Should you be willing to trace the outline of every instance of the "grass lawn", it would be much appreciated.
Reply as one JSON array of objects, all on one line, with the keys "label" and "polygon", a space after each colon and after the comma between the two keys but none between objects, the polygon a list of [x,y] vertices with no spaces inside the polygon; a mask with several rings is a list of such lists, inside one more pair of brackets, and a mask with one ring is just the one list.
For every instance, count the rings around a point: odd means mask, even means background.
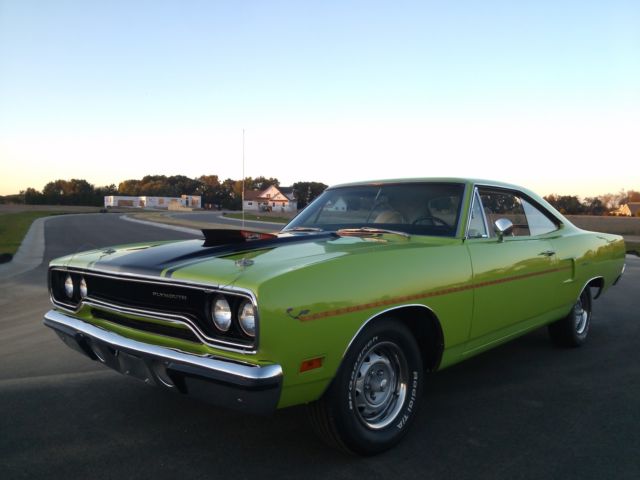
[{"label": "grass lawn", "polygon": [[0,214],[0,254],[15,254],[33,221],[39,218],[63,213],[65,212],[43,211],[25,211],[14,213],[6,213]]},{"label": "grass lawn", "polygon": [[[285,224],[289,223],[291,220],[291,218],[264,215],[262,216],[250,214],[245,213],[244,218],[248,221],[260,221],[276,223]],[[238,219],[242,219],[242,213],[226,213],[225,217]]]}]

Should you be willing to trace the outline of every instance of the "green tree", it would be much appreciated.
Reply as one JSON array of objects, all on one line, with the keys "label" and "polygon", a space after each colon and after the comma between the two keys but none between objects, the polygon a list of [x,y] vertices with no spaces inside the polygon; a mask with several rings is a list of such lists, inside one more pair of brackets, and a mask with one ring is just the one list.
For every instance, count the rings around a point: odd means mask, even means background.
[{"label": "green tree", "polygon": [[44,197],[47,204],[60,204],[65,192],[65,180],[55,180],[57,181],[48,182],[43,188],[42,192]]},{"label": "green tree", "polygon": [[69,180],[59,179],[48,183],[44,187],[42,193],[42,197],[38,197],[35,191],[29,191],[29,196],[34,199],[42,199],[41,203],[64,205],[95,205],[95,187],[84,179],[73,179]]},{"label": "green tree", "polygon": [[296,199],[297,199],[297,206],[299,210],[305,207],[323,192],[328,187],[324,183],[316,182],[308,182],[300,181],[293,184],[292,188]]},{"label": "green tree", "polygon": [[204,194],[207,190],[211,190],[220,187],[220,181],[218,175],[202,175],[197,179],[200,183],[199,187],[201,194]]},{"label": "green tree", "polygon": [[163,175],[147,175],[142,178],[140,182],[138,193],[137,195],[146,196],[172,196],[172,189],[167,177]]},{"label": "green tree", "polygon": [[117,187],[113,184],[107,186],[97,187],[94,192],[94,196],[93,205],[100,206],[104,205],[104,197],[107,196],[118,195],[118,191]]},{"label": "green tree", "polygon": [[629,190],[624,193],[624,196],[620,199],[620,204],[626,204],[632,202],[640,202],[640,192],[633,190]]},{"label": "green tree", "polygon": [[241,210],[242,206],[242,180],[235,180],[228,178],[221,184],[221,191],[222,199],[220,204],[223,209],[236,210]]},{"label": "green tree", "polygon": [[197,179],[199,183],[196,193],[202,197],[202,205],[213,205],[217,208],[221,203],[221,185],[217,175],[202,175]]},{"label": "green tree", "polygon": [[182,175],[175,175],[167,178],[168,190],[168,196],[178,197],[182,195],[193,195],[197,193],[200,183],[197,179],[193,179]]},{"label": "green tree", "polygon": [[135,196],[139,195],[140,190],[141,182],[140,180],[132,179],[128,179],[130,180],[125,180],[121,182],[118,186],[118,194],[125,196]]},{"label": "green tree", "polygon": [[33,205],[38,204],[44,204],[44,197],[42,193],[37,190],[33,188],[29,187],[25,191],[21,191],[20,194],[24,196],[24,203]]},{"label": "green tree", "polygon": [[0,203],[11,204],[24,204],[24,197],[23,192],[19,192],[21,193],[15,194],[7,195],[3,197],[0,197]]},{"label": "green tree", "polygon": [[604,215],[608,210],[606,206],[602,200],[598,197],[588,197],[583,200],[584,213],[591,215]]},{"label": "green tree", "polygon": [[66,197],[69,204],[78,205],[91,205],[94,201],[94,186],[85,180],[83,179],[72,179],[67,182],[67,190]]},{"label": "green tree", "polygon": [[544,198],[559,211],[564,214],[571,214],[575,215],[584,213],[584,207],[577,196],[561,195],[552,194],[545,197]]},{"label": "green tree", "polygon": [[[251,181],[252,185],[251,188],[247,188],[245,180],[245,187],[248,189],[252,189],[262,191],[266,189],[271,186],[279,187],[280,183],[278,179],[270,177],[268,178],[263,176],[259,176]],[[250,176],[248,180],[251,180]]]}]

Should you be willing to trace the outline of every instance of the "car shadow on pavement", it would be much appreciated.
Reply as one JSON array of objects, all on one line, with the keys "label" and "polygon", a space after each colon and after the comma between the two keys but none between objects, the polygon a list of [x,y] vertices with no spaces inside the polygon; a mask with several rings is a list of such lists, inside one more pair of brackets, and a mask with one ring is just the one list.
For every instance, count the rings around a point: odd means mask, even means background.
[{"label": "car shadow on pavement", "polygon": [[[413,429],[399,446],[377,457],[363,458],[347,455],[323,445],[311,430],[304,407],[293,407],[262,418],[222,409],[152,387],[109,371],[91,372],[61,381],[16,383],[2,389],[3,415],[0,419],[0,473],[4,479],[19,476],[57,478],[175,478],[182,475],[191,478],[354,478],[357,474],[373,478],[469,478],[539,477],[597,478],[599,459],[613,452],[597,450],[602,439],[594,438],[594,420],[585,419],[582,411],[574,406],[576,395],[593,406],[601,402],[603,378],[575,374],[590,369],[593,353],[588,347],[566,351],[551,347],[544,328],[464,363],[429,376],[423,405]],[[557,451],[562,448],[577,456],[557,459]],[[578,459],[589,454],[590,463],[580,463]]]}]

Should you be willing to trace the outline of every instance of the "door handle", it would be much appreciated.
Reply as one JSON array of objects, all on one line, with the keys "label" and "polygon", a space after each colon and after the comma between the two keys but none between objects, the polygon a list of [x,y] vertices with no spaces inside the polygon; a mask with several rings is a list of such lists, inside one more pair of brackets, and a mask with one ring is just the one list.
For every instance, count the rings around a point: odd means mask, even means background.
[{"label": "door handle", "polygon": [[546,250],[544,251],[539,253],[540,256],[545,256],[549,257],[555,255],[556,253],[555,251],[551,250]]}]

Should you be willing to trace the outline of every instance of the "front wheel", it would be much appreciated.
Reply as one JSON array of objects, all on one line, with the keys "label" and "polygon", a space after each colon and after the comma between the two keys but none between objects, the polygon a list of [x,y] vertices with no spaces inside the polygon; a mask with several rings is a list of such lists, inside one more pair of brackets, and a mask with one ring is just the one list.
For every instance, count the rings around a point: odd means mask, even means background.
[{"label": "front wheel", "polygon": [[556,345],[566,347],[577,347],[583,344],[586,340],[589,332],[592,313],[592,299],[589,287],[585,287],[572,309],[566,317],[549,325],[548,329],[551,339]]},{"label": "front wheel", "polygon": [[415,418],[423,382],[422,360],[419,348],[409,329],[398,321],[384,319],[367,326],[356,339],[344,358],[343,363],[332,383],[321,399],[309,406],[310,418],[315,429],[326,442],[349,452],[365,455],[372,455],[388,449],[400,441]]}]

